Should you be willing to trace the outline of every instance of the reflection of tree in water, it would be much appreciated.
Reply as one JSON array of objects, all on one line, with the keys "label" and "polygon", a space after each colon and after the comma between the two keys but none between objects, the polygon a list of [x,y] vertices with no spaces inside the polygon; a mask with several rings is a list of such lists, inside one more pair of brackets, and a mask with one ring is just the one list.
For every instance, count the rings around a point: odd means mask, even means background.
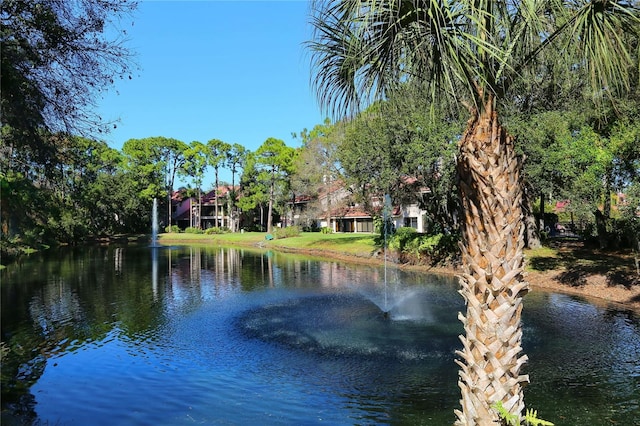
[{"label": "reflection of tree in water", "polygon": [[[111,327],[105,322],[88,319],[102,316],[93,312],[87,312],[85,308],[99,305],[81,301],[82,292],[78,291],[78,282],[84,282],[87,276],[82,274],[76,279],[66,278],[77,271],[58,266],[61,275],[48,274],[43,276],[49,277],[46,283],[27,283],[29,291],[28,308],[12,319],[23,324],[8,336],[3,331],[3,340],[8,350],[2,361],[2,399],[3,411],[7,409],[22,420],[33,420],[37,417],[34,411],[35,399],[29,389],[43,374],[48,360],[70,351],[88,341],[103,339]],[[60,261],[65,266],[65,257]]]},{"label": "reflection of tree in water", "polygon": [[30,388],[43,374],[46,364],[46,357],[31,349],[37,347],[44,342],[35,342],[34,336],[30,333],[17,332],[12,335],[9,343],[5,343],[5,337],[3,332],[1,377],[2,389],[2,415],[0,423],[5,424],[12,424],[14,418],[20,418],[20,424],[32,424],[37,418],[35,411],[35,398],[30,392]]},{"label": "reflection of tree in water", "polygon": [[148,251],[133,248],[92,247],[79,250],[71,249],[35,256],[21,266],[10,267],[3,274],[2,297],[2,424],[11,423],[11,416],[19,418],[21,423],[32,423],[36,417],[34,410],[35,400],[29,389],[43,374],[49,360],[73,351],[89,342],[101,342],[114,330],[129,337],[152,336],[148,331],[155,329],[163,320],[162,305],[154,301],[152,285],[148,282],[151,263]]}]

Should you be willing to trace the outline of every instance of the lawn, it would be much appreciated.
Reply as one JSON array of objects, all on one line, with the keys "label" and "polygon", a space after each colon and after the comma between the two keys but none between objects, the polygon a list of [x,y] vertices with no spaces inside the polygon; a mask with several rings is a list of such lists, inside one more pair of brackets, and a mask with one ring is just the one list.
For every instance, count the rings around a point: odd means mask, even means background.
[{"label": "lawn", "polygon": [[293,250],[313,252],[318,254],[322,252],[351,255],[361,257],[370,257],[378,248],[375,243],[375,234],[334,233],[330,234],[325,234],[317,232],[307,233],[301,233],[299,236],[272,240],[266,240],[266,233],[258,232],[218,234],[213,235],[178,233],[167,233],[159,235],[159,242],[164,245],[169,245],[182,243],[187,244],[208,244],[254,246],[265,248],[273,248],[285,250],[289,249]]}]

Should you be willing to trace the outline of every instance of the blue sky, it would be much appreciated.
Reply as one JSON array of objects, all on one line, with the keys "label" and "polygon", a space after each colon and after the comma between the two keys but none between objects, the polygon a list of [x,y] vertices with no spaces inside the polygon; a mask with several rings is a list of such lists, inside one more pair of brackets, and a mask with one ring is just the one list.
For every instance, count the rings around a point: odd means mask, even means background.
[{"label": "blue sky", "polygon": [[[187,143],[196,140],[205,143],[214,137],[229,143],[239,143],[254,152],[269,136],[281,139],[290,147],[300,146],[300,141],[292,138],[291,133],[323,123],[324,117],[310,85],[310,56],[303,43],[311,38],[311,27],[308,23],[309,4],[305,1],[144,1],[140,3],[131,27],[127,26],[130,48],[137,53],[136,61],[140,68],[132,80],[118,80],[115,87],[100,101],[99,110],[105,120],[119,119],[117,126],[105,139],[112,148],[120,149],[127,139],[160,136],[175,138]],[[204,184],[205,188],[211,187],[214,178],[206,178]],[[230,174],[223,171],[220,178],[230,180]]]}]

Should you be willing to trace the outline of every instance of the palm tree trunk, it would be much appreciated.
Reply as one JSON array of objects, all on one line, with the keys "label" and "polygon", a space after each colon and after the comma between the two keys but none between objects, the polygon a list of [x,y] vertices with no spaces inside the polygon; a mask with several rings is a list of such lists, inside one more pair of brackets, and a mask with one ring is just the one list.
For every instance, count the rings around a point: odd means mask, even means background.
[{"label": "palm tree trunk", "polygon": [[530,201],[529,192],[527,187],[523,187],[523,212],[525,231],[525,247],[531,249],[536,249],[542,246],[540,239],[539,226],[536,222],[536,220]]},{"label": "palm tree trunk", "polygon": [[327,181],[325,183],[327,201],[326,218],[328,231],[330,232],[333,230],[331,222],[331,182],[327,177]]},{"label": "palm tree trunk", "polygon": [[219,216],[218,209],[218,194],[219,186],[218,173],[218,169],[216,166],[215,171],[215,193],[214,191],[215,197],[215,223],[214,225],[216,228],[220,227],[220,226],[218,222],[218,214]]},{"label": "palm tree trunk", "polygon": [[202,229],[202,220],[201,222],[202,210],[201,208],[202,204],[202,194],[200,189],[198,189],[198,228],[201,229]]},{"label": "palm tree trunk", "polygon": [[522,194],[520,182],[520,161],[514,150],[512,139],[500,125],[497,114],[489,101],[487,108],[468,123],[468,127],[460,142],[457,164],[464,215],[462,243],[463,269],[460,292],[465,299],[467,307],[466,317],[459,313],[466,335],[460,337],[464,348],[456,353],[463,359],[456,361],[461,368],[459,375],[462,411],[456,409],[457,425],[495,425],[500,423],[496,410],[490,407],[499,400],[509,412],[521,416],[524,408],[522,382],[528,382],[528,375],[520,375],[520,369],[527,359],[527,355],[520,355],[522,333],[521,322],[522,298],[529,288],[522,276],[524,265],[523,247]]},{"label": "palm tree trunk", "polygon": [[596,228],[600,249],[606,249],[609,243],[609,237],[607,229],[607,225],[609,222],[611,210],[611,179],[610,174],[608,171],[604,176],[604,186],[603,184],[604,193],[603,208],[601,213],[597,208],[596,211]]},{"label": "palm tree trunk", "polygon": [[235,167],[232,167],[232,192],[230,195],[230,203],[229,210],[232,218],[231,223],[231,232],[237,232],[236,210],[235,203],[236,190],[235,189]]},{"label": "palm tree trunk", "polygon": [[267,222],[267,232],[272,232],[272,217],[273,213],[274,183],[273,178],[270,184],[269,195],[268,207]]},{"label": "palm tree trunk", "polygon": [[173,232],[172,227],[171,229],[172,223],[172,189],[169,189],[167,198],[168,202],[168,220],[169,232]]},{"label": "palm tree trunk", "polygon": [[540,203],[541,223],[541,229],[539,229],[540,233],[542,231],[546,231],[546,226],[545,205],[545,195],[543,190],[540,195]]}]

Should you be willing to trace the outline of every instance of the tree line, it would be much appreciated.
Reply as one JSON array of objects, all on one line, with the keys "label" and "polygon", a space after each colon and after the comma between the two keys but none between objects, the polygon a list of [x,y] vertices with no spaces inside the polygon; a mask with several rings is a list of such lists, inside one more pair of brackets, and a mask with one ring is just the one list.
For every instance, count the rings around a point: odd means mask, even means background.
[{"label": "tree line", "polygon": [[[61,134],[50,135],[56,153],[46,164],[18,162],[15,156],[7,158],[2,181],[4,211],[2,216],[3,238],[7,243],[19,240],[27,244],[73,243],[97,236],[148,232],[152,199],[163,200],[163,224],[171,224],[171,198],[176,190],[183,196],[201,200],[205,192],[204,178],[212,169],[215,180],[211,189],[220,187],[219,173],[222,169],[232,172],[228,199],[214,198],[217,211],[227,205],[233,210],[248,213],[257,209],[262,212],[257,223],[271,230],[273,217],[286,217],[291,200],[303,195],[317,200],[318,195],[330,191],[329,186],[339,184],[350,190],[350,196],[327,207],[310,202],[310,207],[296,225],[309,227],[341,203],[357,203],[373,216],[380,216],[380,210],[371,201],[382,194],[390,194],[394,205],[416,203],[427,212],[424,228],[429,235],[459,230],[460,211],[455,174],[456,147],[465,123],[448,111],[429,112],[429,104],[420,89],[407,85],[396,95],[374,105],[350,119],[332,123],[328,120],[294,135],[302,141],[299,148],[288,147],[281,139],[269,138],[254,152],[237,143],[232,144],[216,139],[186,143],[173,138],[155,137],[127,140],[119,151],[98,140]],[[531,239],[535,241],[545,230],[542,211],[553,212],[552,202],[569,199],[562,220],[574,222],[584,237],[599,238],[607,244],[630,247],[639,233],[637,219],[640,151],[639,147],[638,103],[634,101],[623,118],[610,117],[605,127],[582,107],[573,110],[563,104],[563,109],[509,115],[506,121],[517,137],[518,148],[525,159],[523,169],[527,195],[525,210],[535,216]],[[176,179],[189,183],[176,188]]]}]

